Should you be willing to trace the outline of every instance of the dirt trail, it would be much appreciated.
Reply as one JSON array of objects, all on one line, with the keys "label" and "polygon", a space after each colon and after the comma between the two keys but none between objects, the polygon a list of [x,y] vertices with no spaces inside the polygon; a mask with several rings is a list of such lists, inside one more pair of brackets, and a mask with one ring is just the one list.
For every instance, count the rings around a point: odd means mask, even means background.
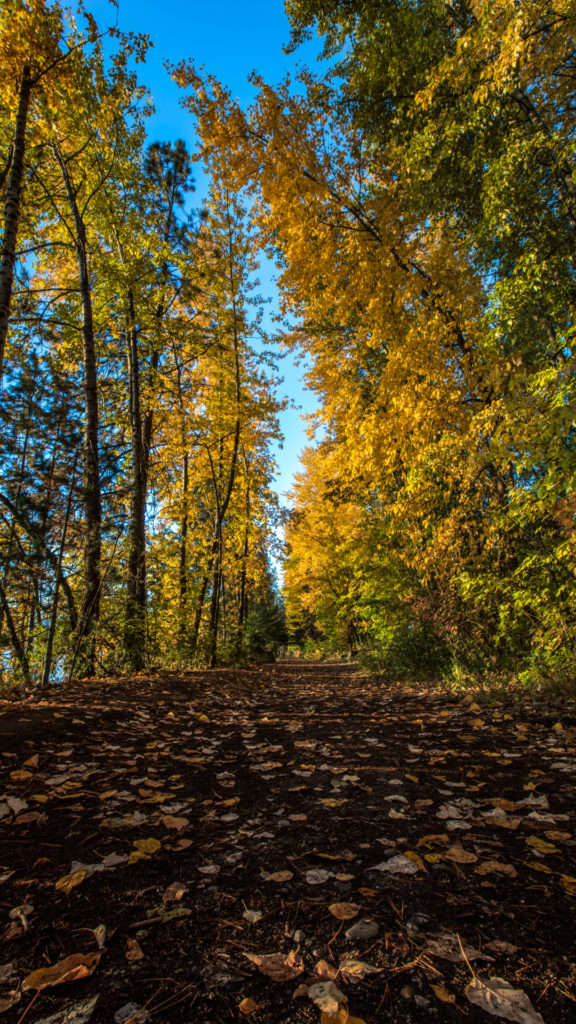
[{"label": "dirt trail", "polygon": [[[503,704],[484,709],[439,693],[409,691],[358,675],[353,667],[292,662],[250,670],[223,670],[99,681],[0,707],[0,941],[0,1014],[5,1022],[65,1024],[143,1022],[290,1024],[323,1020],[380,1022],[489,1021],[484,986],[471,980],[501,977],[532,1002],[525,1023],[567,1024],[576,1021],[576,958],[573,923],[576,886],[574,703],[523,708]],[[44,988],[45,976],[25,978],[76,953],[76,970],[89,976]]]}]

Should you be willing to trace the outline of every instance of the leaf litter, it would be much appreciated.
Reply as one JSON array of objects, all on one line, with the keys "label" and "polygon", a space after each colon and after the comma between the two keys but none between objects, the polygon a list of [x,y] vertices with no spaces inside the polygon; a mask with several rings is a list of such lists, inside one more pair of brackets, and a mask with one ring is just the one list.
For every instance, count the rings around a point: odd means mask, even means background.
[{"label": "leaf litter", "polygon": [[[6,954],[0,972],[0,1012],[26,1014],[26,1024],[136,1024],[147,1021],[252,1019],[259,1024],[277,1024],[279,1018],[320,1024],[374,1024],[381,1020],[425,1024],[435,1006],[447,1023],[469,1013],[472,1024],[491,1015],[525,1024],[568,1024],[574,1019],[575,969],[570,953],[576,882],[574,803],[576,716],[573,701],[556,707],[525,705],[519,725],[517,709],[504,701],[473,711],[471,702],[433,691],[402,690],[356,675],[352,667],[292,663],[269,667],[103,680],[47,690],[38,700],[3,705],[0,714],[0,878],[6,911],[0,937]],[[469,973],[493,962],[492,977],[485,979]]]}]

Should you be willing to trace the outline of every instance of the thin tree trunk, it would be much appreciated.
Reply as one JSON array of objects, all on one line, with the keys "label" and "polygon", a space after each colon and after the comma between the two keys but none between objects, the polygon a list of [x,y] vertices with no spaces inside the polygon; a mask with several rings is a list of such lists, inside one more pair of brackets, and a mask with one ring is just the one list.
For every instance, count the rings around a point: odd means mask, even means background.
[{"label": "thin tree trunk", "polygon": [[190,639],[190,648],[192,655],[196,651],[199,635],[205,599],[212,569],[213,559],[214,556],[212,555],[205,574],[202,581],[198,597],[194,621]]},{"label": "thin tree trunk", "polygon": [[53,646],[57,621],[61,572],[68,526],[72,505],[75,483],[77,460],[77,455],[73,465],[71,483],[59,550],[57,558],[57,566],[58,570],[56,574],[49,627],[45,655],[41,686],[46,687],[49,683],[52,661]]},{"label": "thin tree trunk", "polygon": [[208,663],[210,668],[215,667],[217,662],[217,645],[219,618],[222,565],[222,537],[221,528],[222,524],[220,519],[218,526],[218,534],[215,544],[215,553],[214,566],[212,578],[212,586],[209,625],[209,635],[210,639],[208,657]]},{"label": "thin tree trunk", "polygon": [[85,432],[84,439],[84,500],[86,532],[84,554],[84,590],[79,623],[79,637],[81,641],[82,674],[93,675],[95,665],[95,629],[99,618],[101,577],[101,505],[99,459],[98,386],[91,289],[88,262],[86,228],[77,203],[77,192],[74,188],[66,163],[59,149],[55,145],[54,152],[60,169],[75,230],[75,242],[82,309],[82,332],[84,367]]},{"label": "thin tree trunk", "polygon": [[27,685],[31,685],[30,667],[26,653],[19,637],[7,599],[4,589],[0,582],[0,603],[2,607],[10,636],[14,653],[20,665],[23,676]]},{"label": "thin tree trunk", "polygon": [[131,433],[132,463],[131,501],[128,562],[128,591],[125,611],[124,646],[127,664],[130,669],[137,671],[144,666],[146,659],[146,556],[145,521],[146,487],[140,394],[140,380],[137,335],[132,290],[128,295],[128,315],[127,330],[129,381],[129,402]]},{"label": "thin tree trunk", "polygon": [[189,474],[189,456],[186,451],[183,461],[182,491],[183,505],[180,539],[179,575],[179,634],[180,642],[183,643],[186,637],[187,631],[188,578],[187,553],[188,523],[188,496]]},{"label": "thin tree trunk", "polygon": [[4,353],[9,327],[18,231],[20,216],[25,163],[26,141],[26,131],[31,92],[33,83],[30,68],[26,63],[23,68],[20,85],[18,105],[12,148],[12,157],[4,210],[4,228],[2,246],[0,257],[0,383],[2,378]]}]

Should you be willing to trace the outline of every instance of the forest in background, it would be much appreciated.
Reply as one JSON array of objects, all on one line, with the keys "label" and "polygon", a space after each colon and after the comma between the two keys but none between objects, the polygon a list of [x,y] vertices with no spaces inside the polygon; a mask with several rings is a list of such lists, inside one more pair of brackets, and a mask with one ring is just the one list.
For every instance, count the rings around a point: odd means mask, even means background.
[{"label": "forest in background", "polygon": [[272,446],[278,435],[275,359],[262,329],[262,303],[255,278],[257,246],[241,197],[213,178],[207,201],[189,213],[193,163],[183,141],[147,143],[145,121],[152,108],[136,71],[147,55],[148,39],[99,27],[83,6],[73,13],[45,0],[10,0],[2,6],[0,40],[3,68],[1,115],[4,214],[0,277],[0,355],[2,362],[0,521],[0,627],[4,676],[32,682],[165,665],[207,663],[262,654],[270,624],[282,627],[271,560],[280,511],[271,484],[274,468]]},{"label": "forest in background", "polygon": [[[0,89],[3,219],[0,277],[0,354],[3,358],[0,505],[0,636],[5,674],[40,682],[52,673],[86,675],[150,666],[254,660],[286,639],[271,560],[278,526],[285,517],[284,597],[291,640],[309,650],[361,652],[366,661],[396,676],[518,680],[528,686],[573,684],[576,657],[574,329],[576,230],[575,134],[576,2],[420,0],[286,0],[294,47],[316,30],[324,37],[327,70],[272,85],[255,76],[256,101],[242,110],[225,87],[187,61],[169,69],[191,114],[211,183],[210,199],[194,214],[187,213],[192,180],[190,156],[182,143],[146,143],[147,92],[135,73],[148,47],[146,38],[99,28],[85,9],[72,16],[45,0],[8,0],[1,12],[0,45],[5,71]],[[307,381],[320,405],[286,517],[273,494],[273,447],[281,408],[274,359],[263,335],[255,277],[259,253],[277,263],[282,343],[307,357]]]}]

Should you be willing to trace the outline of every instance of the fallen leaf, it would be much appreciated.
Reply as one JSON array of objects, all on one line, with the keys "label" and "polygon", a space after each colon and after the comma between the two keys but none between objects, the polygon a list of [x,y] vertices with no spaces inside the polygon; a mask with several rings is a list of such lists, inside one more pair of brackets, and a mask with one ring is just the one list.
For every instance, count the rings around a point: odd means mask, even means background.
[{"label": "fallen leaf", "polygon": [[22,982],[22,989],[26,991],[32,989],[41,990],[61,984],[65,982],[67,983],[90,976],[96,968],[101,958],[101,953],[93,953],[89,954],[74,954],[62,960],[47,968],[41,968],[28,975]]},{"label": "fallen leaf", "polygon": [[180,832],[189,825],[189,819],[182,817],[178,817],[171,815],[165,815],[161,817],[161,821],[165,828]]},{"label": "fallen leaf", "polygon": [[293,878],[293,872],[286,870],[284,871],[280,871],[269,874],[266,874],[265,879],[267,881],[277,883],[283,883],[289,881]]},{"label": "fallen leaf", "polygon": [[263,915],[261,911],[259,910],[246,909],[243,913],[242,917],[251,924],[257,923],[262,919]]},{"label": "fallen leaf", "polygon": [[134,962],[144,959],[144,954],[137,939],[133,938],[129,938],[127,941],[126,958],[129,961]]},{"label": "fallen leaf", "polygon": [[548,854],[561,852],[554,844],[541,839],[537,836],[531,835],[524,841],[530,846],[543,854]]},{"label": "fallen leaf", "polygon": [[354,1018],[350,1018],[348,1010],[345,1005],[339,1005],[336,1015],[322,1011],[321,1018],[320,1024],[348,1024]]},{"label": "fallen leaf", "polygon": [[158,852],[161,848],[161,842],[157,839],[153,837],[149,837],[151,838],[136,840],[133,844],[136,849],[146,854],[150,854]]},{"label": "fallen leaf", "polygon": [[324,884],[329,878],[333,877],[333,872],[321,868],[319,869],[313,869],[306,871],[305,879],[308,884],[313,885]]},{"label": "fallen leaf", "polygon": [[189,887],[183,883],[179,882],[174,882],[168,886],[163,895],[163,903],[166,904],[170,902],[176,902],[182,899],[185,894],[189,892]]},{"label": "fallen leaf", "polygon": [[317,982],[309,987],[308,996],[322,1012],[333,1016],[338,1014],[340,1004],[347,1002],[347,997],[336,985],[333,980]]},{"label": "fallen leaf", "polygon": [[477,875],[497,874],[513,878],[517,877],[517,872],[513,865],[493,860],[488,860],[478,864],[474,871]]},{"label": "fallen leaf", "polygon": [[281,982],[291,980],[299,976],[304,970],[304,963],[299,953],[292,951],[286,955],[279,953],[257,955],[259,954],[242,953],[245,957],[255,964],[262,973],[274,981]]},{"label": "fallen leaf", "polygon": [[465,994],[468,1000],[490,1014],[520,1024],[544,1024],[543,1018],[533,1007],[527,995],[521,990],[512,988],[508,982],[501,978],[496,978],[485,980],[476,977],[465,989]]},{"label": "fallen leaf", "polygon": [[251,997],[247,997],[240,1002],[238,1006],[239,1011],[244,1015],[249,1015],[258,1009],[258,1005]]},{"label": "fallen leaf", "polygon": [[526,866],[541,873],[548,874],[550,875],[554,873],[550,867],[544,863],[539,861],[524,861]]},{"label": "fallen leaf", "polygon": [[344,921],[349,920],[357,916],[361,908],[355,903],[342,902],[329,905],[328,910],[336,919]]},{"label": "fallen leaf", "polygon": [[344,981],[356,982],[371,974],[380,973],[382,969],[362,961],[350,958],[341,962],[339,968],[339,973]]},{"label": "fallen leaf", "polygon": [[443,854],[443,858],[459,864],[474,863],[478,861],[477,855],[467,850],[460,846],[455,845],[448,848]]},{"label": "fallen leaf", "polygon": [[567,894],[571,896],[576,896],[576,877],[564,874],[560,875],[562,886]]},{"label": "fallen leaf", "polygon": [[438,999],[445,1003],[453,1004],[456,1000],[455,994],[453,993],[444,986],[439,984],[431,984],[431,987]]},{"label": "fallen leaf", "polygon": [[411,859],[402,855],[397,855],[386,861],[381,862],[370,869],[394,874],[405,875],[411,875],[416,873],[419,869],[418,865]]},{"label": "fallen leaf", "polygon": [[426,947],[429,952],[435,955],[454,963],[463,962],[467,959],[471,961],[476,959],[490,961],[493,959],[477,950],[464,940],[454,933],[443,931],[434,936],[426,936]]},{"label": "fallen leaf", "polygon": [[81,870],[76,870],[60,878],[55,884],[55,888],[68,894],[72,889],[81,884],[86,877],[87,873],[85,869],[79,869]]},{"label": "fallen leaf", "polygon": [[198,871],[203,874],[207,876],[215,876],[219,874],[221,869],[220,865],[215,864],[214,863],[203,865],[198,867]]}]

